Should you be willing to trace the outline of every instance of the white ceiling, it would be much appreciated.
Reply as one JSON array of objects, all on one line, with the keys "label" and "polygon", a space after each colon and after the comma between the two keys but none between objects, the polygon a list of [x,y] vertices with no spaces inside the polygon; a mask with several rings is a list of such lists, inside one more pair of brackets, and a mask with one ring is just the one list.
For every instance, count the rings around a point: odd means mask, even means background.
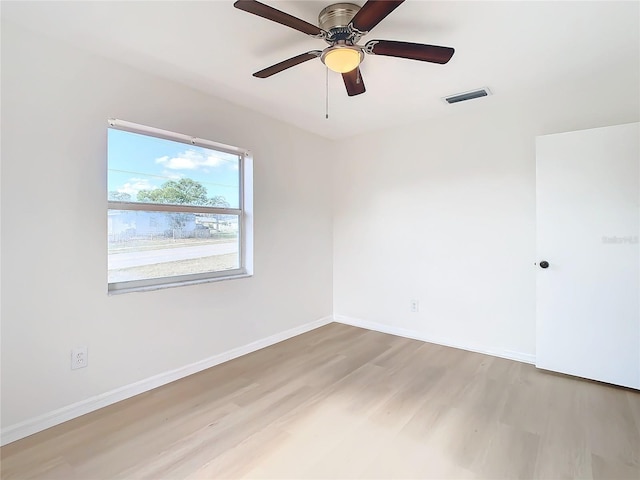
[{"label": "white ceiling", "polygon": [[[266,79],[253,78],[251,73],[303,52],[324,48],[327,44],[289,28],[233,8],[233,0],[223,1],[148,1],[2,2],[2,17],[23,26],[73,43],[77,46],[223,98],[329,138],[341,138],[394,125],[428,119],[473,107],[473,101],[448,107],[440,97],[485,86],[497,96],[510,96],[552,88],[559,83],[575,82],[599,72],[637,75],[640,61],[640,2],[591,2],[510,2],[406,1],[377,26],[361,43],[373,39],[401,40],[455,47],[456,53],[448,64],[442,65],[378,56],[366,56],[361,68],[367,92],[357,97],[347,97],[340,75],[329,72],[329,120],[325,119],[325,67],[316,59]],[[318,12],[331,1],[262,1],[316,25]],[[489,97],[475,102],[493,101]]]}]

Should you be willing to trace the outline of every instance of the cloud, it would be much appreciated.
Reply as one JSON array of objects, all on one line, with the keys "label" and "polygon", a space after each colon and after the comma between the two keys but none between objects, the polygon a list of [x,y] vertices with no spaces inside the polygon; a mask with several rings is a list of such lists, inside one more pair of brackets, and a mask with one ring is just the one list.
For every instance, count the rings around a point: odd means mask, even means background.
[{"label": "cloud", "polygon": [[117,189],[118,192],[130,194],[134,198],[140,190],[153,190],[157,188],[157,186],[150,184],[148,179],[130,178],[123,186]]},{"label": "cloud", "polygon": [[167,170],[163,170],[162,172],[162,176],[167,178],[171,180],[179,180],[183,178],[185,178],[186,175],[184,173]]},{"label": "cloud", "polygon": [[195,170],[208,167],[216,167],[224,163],[226,160],[212,155],[206,155],[201,152],[189,149],[175,157],[164,156],[156,159],[155,162],[170,170]]}]

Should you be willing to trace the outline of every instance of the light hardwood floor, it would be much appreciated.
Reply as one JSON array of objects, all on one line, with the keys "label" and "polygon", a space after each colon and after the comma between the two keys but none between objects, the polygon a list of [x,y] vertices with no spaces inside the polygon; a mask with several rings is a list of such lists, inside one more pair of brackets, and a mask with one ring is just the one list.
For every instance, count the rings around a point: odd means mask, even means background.
[{"label": "light hardwood floor", "polygon": [[88,479],[357,478],[531,478],[640,479],[640,392],[538,371],[530,365],[337,324],[332,324],[60,425],[1,448],[2,479]]}]

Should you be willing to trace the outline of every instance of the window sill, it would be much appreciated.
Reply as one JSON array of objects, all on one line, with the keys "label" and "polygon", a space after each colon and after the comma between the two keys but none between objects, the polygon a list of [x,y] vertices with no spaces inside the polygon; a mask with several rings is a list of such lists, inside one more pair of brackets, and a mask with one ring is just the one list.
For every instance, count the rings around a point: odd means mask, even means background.
[{"label": "window sill", "polygon": [[207,283],[224,281],[252,277],[253,273],[241,273],[239,274],[202,279],[154,285],[138,287],[124,288],[116,290],[109,290],[108,293],[109,296],[135,292],[145,292],[163,289],[187,286]]}]

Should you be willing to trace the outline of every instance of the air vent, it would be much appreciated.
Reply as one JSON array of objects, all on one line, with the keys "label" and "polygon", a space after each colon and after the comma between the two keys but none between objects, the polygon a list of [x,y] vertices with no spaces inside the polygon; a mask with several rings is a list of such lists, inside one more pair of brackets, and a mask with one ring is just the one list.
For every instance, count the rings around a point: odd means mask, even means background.
[{"label": "air vent", "polygon": [[487,96],[492,94],[488,88],[482,88],[475,90],[461,93],[448,96],[443,98],[448,104],[452,104],[474,99]]}]

